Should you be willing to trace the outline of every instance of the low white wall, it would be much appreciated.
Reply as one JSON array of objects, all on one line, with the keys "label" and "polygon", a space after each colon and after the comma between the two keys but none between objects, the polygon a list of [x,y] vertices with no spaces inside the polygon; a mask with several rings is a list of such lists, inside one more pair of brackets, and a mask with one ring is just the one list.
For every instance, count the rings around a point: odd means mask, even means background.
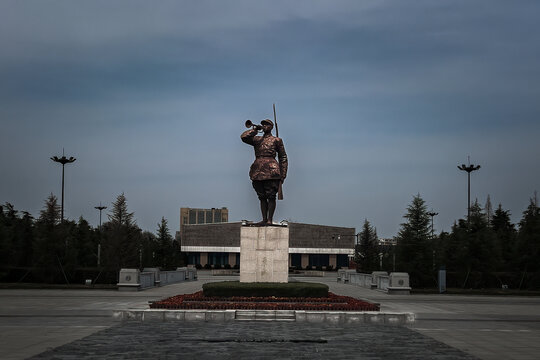
[{"label": "low white wall", "polygon": [[164,271],[160,272],[160,286],[166,285],[169,284],[181,282],[186,280],[186,274],[187,270],[185,269],[180,269],[182,270],[168,271]]},{"label": "low white wall", "polygon": [[349,274],[349,283],[370,289],[373,287],[373,278],[372,274],[362,273],[352,273],[354,274]]},{"label": "low white wall", "polygon": [[120,281],[117,285],[119,290],[142,290],[158,286],[162,286],[170,284],[177,283],[184,281],[197,280],[197,273],[195,268],[177,268],[177,270],[171,271],[161,271],[157,268],[147,268],[141,272],[137,269],[121,269],[119,277]]},{"label": "low white wall", "polygon": [[390,281],[390,277],[388,275],[384,276],[385,275],[379,275],[377,278],[377,287],[378,289],[383,291],[387,291],[389,286]]},{"label": "low white wall", "polygon": [[141,272],[140,275],[140,289],[144,289],[154,287],[155,285],[155,276],[153,272]]}]

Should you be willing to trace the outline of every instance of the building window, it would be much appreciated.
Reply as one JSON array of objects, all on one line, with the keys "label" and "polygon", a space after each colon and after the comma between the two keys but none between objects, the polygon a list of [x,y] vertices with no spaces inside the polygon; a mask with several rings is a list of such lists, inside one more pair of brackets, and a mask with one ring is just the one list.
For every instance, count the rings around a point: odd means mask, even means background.
[{"label": "building window", "polygon": [[191,265],[195,265],[200,264],[200,253],[193,253],[189,252],[187,256],[188,260],[188,264]]},{"label": "building window", "polygon": [[217,209],[219,210],[215,210],[214,215],[214,222],[219,223],[223,222],[222,221],[221,216],[221,210]]},{"label": "building window", "polygon": [[291,254],[291,266],[300,267],[301,267],[301,262],[302,254]]},{"label": "building window", "polygon": [[198,211],[197,214],[197,224],[204,224],[204,215],[205,215],[204,211]]},{"label": "building window", "polygon": [[205,223],[213,223],[212,214],[212,210],[206,210],[206,216]]},{"label": "building window", "polygon": [[196,224],[197,222],[197,217],[196,219],[197,211],[195,210],[189,210],[189,224]]},{"label": "building window", "polygon": [[328,266],[329,264],[329,255],[327,254],[310,254],[309,257],[309,265],[314,267],[321,266]]},{"label": "building window", "polygon": [[228,264],[228,253],[220,252],[215,252],[211,253],[208,253],[208,264],[213,265],[223,265]]},{"label": "building window", "polygon": [[344,254],[338,254],[336,257],[336,263],[337,267],[346,268],[349,266],[349,262],[348,255]]}]

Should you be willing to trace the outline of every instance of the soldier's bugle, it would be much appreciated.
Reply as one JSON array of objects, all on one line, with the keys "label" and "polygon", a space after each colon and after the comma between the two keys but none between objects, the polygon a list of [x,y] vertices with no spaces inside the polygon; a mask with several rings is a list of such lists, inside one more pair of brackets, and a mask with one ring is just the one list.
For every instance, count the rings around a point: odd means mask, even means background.
[{"label": "soldier's bugle", "polygon": [[262,125],[258,124],[254,124],[251,120],[246,120],[245,123],[245,127],[248,128],[254,127],[254,128],[258,130],[262,129]]}]

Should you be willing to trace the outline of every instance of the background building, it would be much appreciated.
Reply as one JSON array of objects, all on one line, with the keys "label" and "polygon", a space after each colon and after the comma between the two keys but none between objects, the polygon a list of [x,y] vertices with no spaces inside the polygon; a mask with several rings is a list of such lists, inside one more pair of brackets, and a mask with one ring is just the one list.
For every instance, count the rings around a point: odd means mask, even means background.
[{"label": "background building", "polygon": [[397,245],[397,241],[396,238],[379,238],[378,245],[383,246],[393,246]]},{"label": "background building", "polygon": [[200,224],[219,223],[228,222],[228,210],[225,206],[221,208],[201,209],[195,208],[180,208],[180,231],[184,225],[191,224]]},{"label": "background building", "polygon": [[[295,223],[289,223],[289,265],[304,268],[308,266],[316,267],[318,266],[347,267],[349,262],[349,256],[354,256],[355,228],[351,228]],[[234,223],[208,224],[184,224],[181,228],[181,250],[188,254],[188,264],[215,265],[240,265],[240,231],[242,223],[236,222]]]}]

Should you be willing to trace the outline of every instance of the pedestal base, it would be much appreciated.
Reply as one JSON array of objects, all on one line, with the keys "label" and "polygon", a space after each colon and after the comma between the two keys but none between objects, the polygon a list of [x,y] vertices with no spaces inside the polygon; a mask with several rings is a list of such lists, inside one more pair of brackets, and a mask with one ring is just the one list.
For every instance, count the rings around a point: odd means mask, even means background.
[{"label": "pedestal base", "polygon": [[289,238],[289,230],[287,227],[275,226],[253,227],[244,226],[241,228],[240,245],[240,282],[277,282],[284,283],[288,282]]}]

